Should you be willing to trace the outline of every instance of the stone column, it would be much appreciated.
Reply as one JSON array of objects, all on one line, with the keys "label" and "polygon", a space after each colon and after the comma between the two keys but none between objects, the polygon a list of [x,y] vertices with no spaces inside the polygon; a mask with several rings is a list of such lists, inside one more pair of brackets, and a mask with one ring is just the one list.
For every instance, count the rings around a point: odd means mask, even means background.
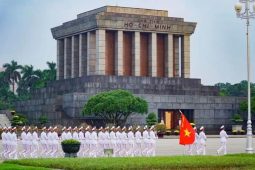
[{"label": "stone column", "polygon": [[64,79],[64,39],[59,39],[61,40],[57,40],[57,77],[56,75],[57,80],[61,80]]},{"label": "stone column", "polygon": [[72,59],[71,61],[72,56],[71,49],[72,45],[70,44],[72,44],[71,39],[72,38],[68,37],[64,39],[64,79],[72,78],[71,77],[71,69],[72,63],[71,65]]},{"label": "stone column", "polygon": [[190,35],[185,35],[183,36],[182,37],[181,45],[182,44],[181,48],[182,54],[181,53],[182,58],[181,61],[182,61],[181,65],[182,69],[181,69],[182,74],[182,78],[190,78]]},{"label": "stone column", "polygon": [[149,76],[156,77],[157,75],[157,67],[156,69],[157,63],[157,48],[156,39],[157,41],[156,33],[154,32],[150,34],[149,39]]},{"label": "stone column", "polygon": [[166,58],[165,67],[165,76],[168,77],[173,77],[173,71],[174,65],[173,60],[174,62],[173,57],[173,36],[172,34],[168,34],[166,37],[166,45],[165,43],[166,47],[165,49],[166,51],[165,55],[166,54],[165,60]]},{"label": "stone column", "polygon": [[140,32],[134,32],[132,40],[132,75],[136,76],[140,76],[141,75],[140,72]]},{"label": "stone column", "polygon": [[96,30],[96,75],[105,75],[105,30],[103,30],[99,29],[101,30]]},{"label": "stone column", "polygon": [[116,43],[115,48],[115,75],[117,75],[122,76],[123,74],[123,31],[117,31],[116,33],[117,35],[115,37],[115,45]]},{"label": "stone column", "polygon": [[95,75],[96,65],[96,36],[95,31],[92,31],[87,33],[87,75]]},{"label": "stone column", "polygon": [[79,77],[81,77],[87,75],[87,33],[83,33],[85,34],[80,34],[79,37]]},{"label": "stone column", "polygon": [[74,78],[79,76],[79,36],[77,35],[73,36],[72,37],[72,66],[71,77]]},{"label": "stone column", "polygon": [[178,77],[180,76],[179,73],[179,63],[180,65],[179,60],[179,36],[177,35],[175,36],[174,34],[173,41],[174,44],[173,45],[173,50],[174,60],[173,65],[174,63],[173,72],[174,72],[173,75],[174,77]]}]

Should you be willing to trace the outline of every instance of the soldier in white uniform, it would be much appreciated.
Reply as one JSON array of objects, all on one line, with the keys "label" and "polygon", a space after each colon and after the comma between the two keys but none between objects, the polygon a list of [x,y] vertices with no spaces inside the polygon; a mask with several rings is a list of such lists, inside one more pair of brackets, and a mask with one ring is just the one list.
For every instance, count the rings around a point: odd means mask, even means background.
[{"label": "soldier in white uniform", "polygon": [[71,129],[72,131],[71,125],[67,130],[66,139],[72,139],[73,137],[72,136]]},{"label": "soldier in white uniform", "polygon": [[21,129],[21,136],[20,137],[22,145],[22,151],[20,152],[20,156],[23,157],[25,152],[26,152],[27,148],[26,137],[26,128],[24,125]]},{"label": "soldier in white uniform", "polygon": [[97,130],[99,131],[98,134],[98,149],[97,150],[98,156],[104,156],[104,149],[105,139],[105,135],[103,127],[101,127]]},{"label": "soldier in white uniform", "polygon": [[206,153],[206,142],[207,138],[204,131],[204,127],[203,126],[200,128],[199,139],[200,146],[198,152],[199,156],[200,154],[205,155]]},{"label": "soldier in white uniform", "polygon": [[25,157],[29,157],[32,158],[33,145],[32,141],[33,143],[32,131],[31,127],[28,127],[27,130],[27,137],[26,137],[28,148],[26,154],[25,152]]},{"label": "soldier in white uniform", "polygon": [[135,156],[142,156],[142,138],[141,129],[139,125],[136,129],[135,136],[135,149],[136,147],[135,152]]},{"label": "soldier in white uniform", "polygon": [[150,145],[150,138],[147,125],[144,127],[143,136],[143,141],[144,145],[143,152],[142,151],[143,156],[150,156],[148,154],[150,147],[149,149]]},{"label": "soldier in white uniform", "polygon": [[67,139],[67,130],[65,126],[62,128],[61,139],[61,141],[63,141]]},{"label": "soldier in white uniform", "polygon": [[11,159],[17,159],[17,139],[18,141],[16,131],[16,127],[15,127],[11,129],[10,138],[10,145],[9,143],[10,147],[10,149],[9,156],[7,156]]},{"label": "soldier in white uniform", "polygon": [[81,144],[80,150],[78,154],[80,157],[84,156],[85,154],[84,155],[85,145],[85,140],[84,133],[84,129],[85,128],[81,127],[77,130],[79,130],[78,137],[79,137],[79,141]]},{"label": "soldier in white uniform", "polygon": [[117,156],[116,155],[116,148],[117,150],[116,146],[117,148],[116,143],[117,139],[116,134],[116,129],[114,125],[113,127],[111,127],[110,131],[111,129],[111,131],[109,135],[110,135],[110,142],[111,142],[110,146],[113,150],[113,157]]},{"label": "soldier in white uniform", "polygon": [[11,139],[12,141],[11,136],[11,129],[13,128],[9,127],[8,126],[7,131],[5,136],[6,148],[6,152],[4,154],[4,158],[9,158],[9,155],[11,151],[11,144],[10,146],[11,142]]},{"label": "soldier in white uniform", "polygon": [[52,141],[52,150],[51,157],[57,157],[59,146],[59,139],[57,131],[59,129],[55,126],[53,129],[51,136],[52,134],[52,139],[51,137]]},{"label": "soldier in white uniform", "polygon": [[5,154],[8,150],[7,149],[7,137],[6,139],[7,133],[7,128],[5,127],[3,127],[3,131],[1,135],[2,141],[3,150],[1,154],[2,158],[5,158]]},{"label": "soldier in white uniform", "polygon": [[32,135],[32,150],[31,154],[33,158],[37,158],[38,156],[39,146],[38,144],[39,140],[38,133],[38,128],[36,127],[34,127]]},{"label": "soldier in white uniform", "polygon": [[78,129],[77,126],[73,128],[72,140],[73,139],[79,141]]},{"label": "soldier in white uniform", "polygon": [[122,128],[121,137],[121,147],[120,156],[124,157],[127,156],[127,148],[128,140],[126,130],[127,130],[125,126]]},{"label": "soldier in white uniform", "polygon": [[147,155],[151,156],[155,156],[156,142],[157,137],[154,130],[155,130],[155,127],[153,126],[151,126],[149,133],[150,141],[150,145],[149,154]]},{"label": "soldier in white uniform", "polygon": [[221,143],[220,147],[217,151],[218,156],[223,150],[223,152],[224,155],[227,154],[227,146],[226,145],[228,137],[227,133],[226,133],[224,125],[223,124],[220,128],[221,132],[220,130],[220,143]]},{"label": "soldier in white uniform", "polygon": [[105,132],[105,138],[104,149],[110,149],[110,145],[111,143],[110,138],[109,127],[108,125],[105,129],[104,134]]},{"label": "soldier in white uniform", "polygon": [[134,155],[135,138],[134,135],[133,128],[131,125],[128,129],[128,133],[127,135],[128,139],[127,144],[127,156],[133,157]]},{"label": "soldier in white uniform", "polygon": [[84,154],[82,154],[86,157],[90,156],[91,146],[91,127],[89,126],[87,126],[85,130],[85,135],[84,133],[85,139],[85,147]]},{"label": "soldier in white uniform", "polygon": [[40,139],[41,147],[42,151],[41,149],[41,157],[45,157],[46,155],[47,150],[48,152],[47,142],[47,138],[46,127],[44,127],[43,126],[42,131],[40,135]]},{"label": "soldier in white uniform", "polygon": [[98,149],[97,149],[98,147],[97,138],[98,140],[97,131],[96,127],[93,127],[92,130],[90,137],[91,143],[90,156],[95,158],[96,156],[97,158],[97,153]]},{"label": "soldier in white uniform", "polygon": [[47,131],[48,131],[47,136],[47,148],[48,150],[46,154],[46,157],[51,157],[51,156],[53,152],[53,137],[52,132],[53,134],[53,128],[50,126]]},{"label": "soldier in white uniform", "polygon": [[117,130],[116,133],[116,147],[115,156],[120,156],[121,152],[120,154],[121,150],[121,143],[122,145],[121,138],[121,134],[122,136],[121,131],[122,133],[120,126],[119,126],[115,129]]},{"label": "soldier in white uniform", "polygon": [[191,148],[190,155],[193,155],[193,153],[198,154],[199,144],[199,136],[197,132],[197,128],[195,127],[193,128],[195,132],[195,139],[192,145],[191,144]]}]

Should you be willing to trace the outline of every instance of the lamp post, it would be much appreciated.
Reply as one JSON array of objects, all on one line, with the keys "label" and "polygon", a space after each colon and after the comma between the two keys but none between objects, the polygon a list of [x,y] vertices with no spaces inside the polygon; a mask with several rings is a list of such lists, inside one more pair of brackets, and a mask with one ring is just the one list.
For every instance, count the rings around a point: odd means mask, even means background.
[{"label": "lamp post", "polygon": [[[251,101],[250,82],[250,46],[249,33],[250,19],[255,18],[255,0],[239,0],[239,4],[238,2],[235,6],[235,10],[238,18],[245,19],[246,21],[247,30],[246,34],[247,42],[247,70],[248,88],[248,113],[247,128],[246,147],[246,152],[249,153],[253,153],[252,142],[252,131],[251,112]],[[242,10],[242,4],[246,5],[245,6],[245,9],[243,13]],[[250,8],[252,2],[253,4],[253,10],[252,12]]]}]

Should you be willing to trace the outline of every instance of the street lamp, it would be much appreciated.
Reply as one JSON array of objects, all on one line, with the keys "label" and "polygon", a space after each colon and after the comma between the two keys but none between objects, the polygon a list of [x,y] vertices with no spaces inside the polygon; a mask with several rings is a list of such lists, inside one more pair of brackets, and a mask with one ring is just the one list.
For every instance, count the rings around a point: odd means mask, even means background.
[{"label": "street lamp", "polygon": [[[238,18],[245,19],[246,19],[247,33],[246,31],[247,43],[247,70],[248,88],[248,112],[247,129],[246,148],[246,152],[249,153],[253,153],[252,142],[252,131],[251,112],[251,101],[250,82],[250,47],[249,33],[250,19],[255,18],[255,0],[239,0],[239,4],[238,2],[235,6],[235,10]],[[242,12],[242,4],[245,4],[245,8],[244,12]],[[253,10],[252,12],[250,8],[252,2],[253,4]]]}]

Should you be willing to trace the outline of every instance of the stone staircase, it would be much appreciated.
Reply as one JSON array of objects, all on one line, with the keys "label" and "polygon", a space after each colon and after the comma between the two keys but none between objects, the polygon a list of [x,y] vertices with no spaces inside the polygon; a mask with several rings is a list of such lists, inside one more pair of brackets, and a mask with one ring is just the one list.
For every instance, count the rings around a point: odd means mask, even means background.
[{"label": "stone staircase", "polygon": [[1,124],[0,128],[7,126],[7,127],[11,126],[11,122],[10,121],[6,115],[7,114],[0,114],[0,126]]}]

